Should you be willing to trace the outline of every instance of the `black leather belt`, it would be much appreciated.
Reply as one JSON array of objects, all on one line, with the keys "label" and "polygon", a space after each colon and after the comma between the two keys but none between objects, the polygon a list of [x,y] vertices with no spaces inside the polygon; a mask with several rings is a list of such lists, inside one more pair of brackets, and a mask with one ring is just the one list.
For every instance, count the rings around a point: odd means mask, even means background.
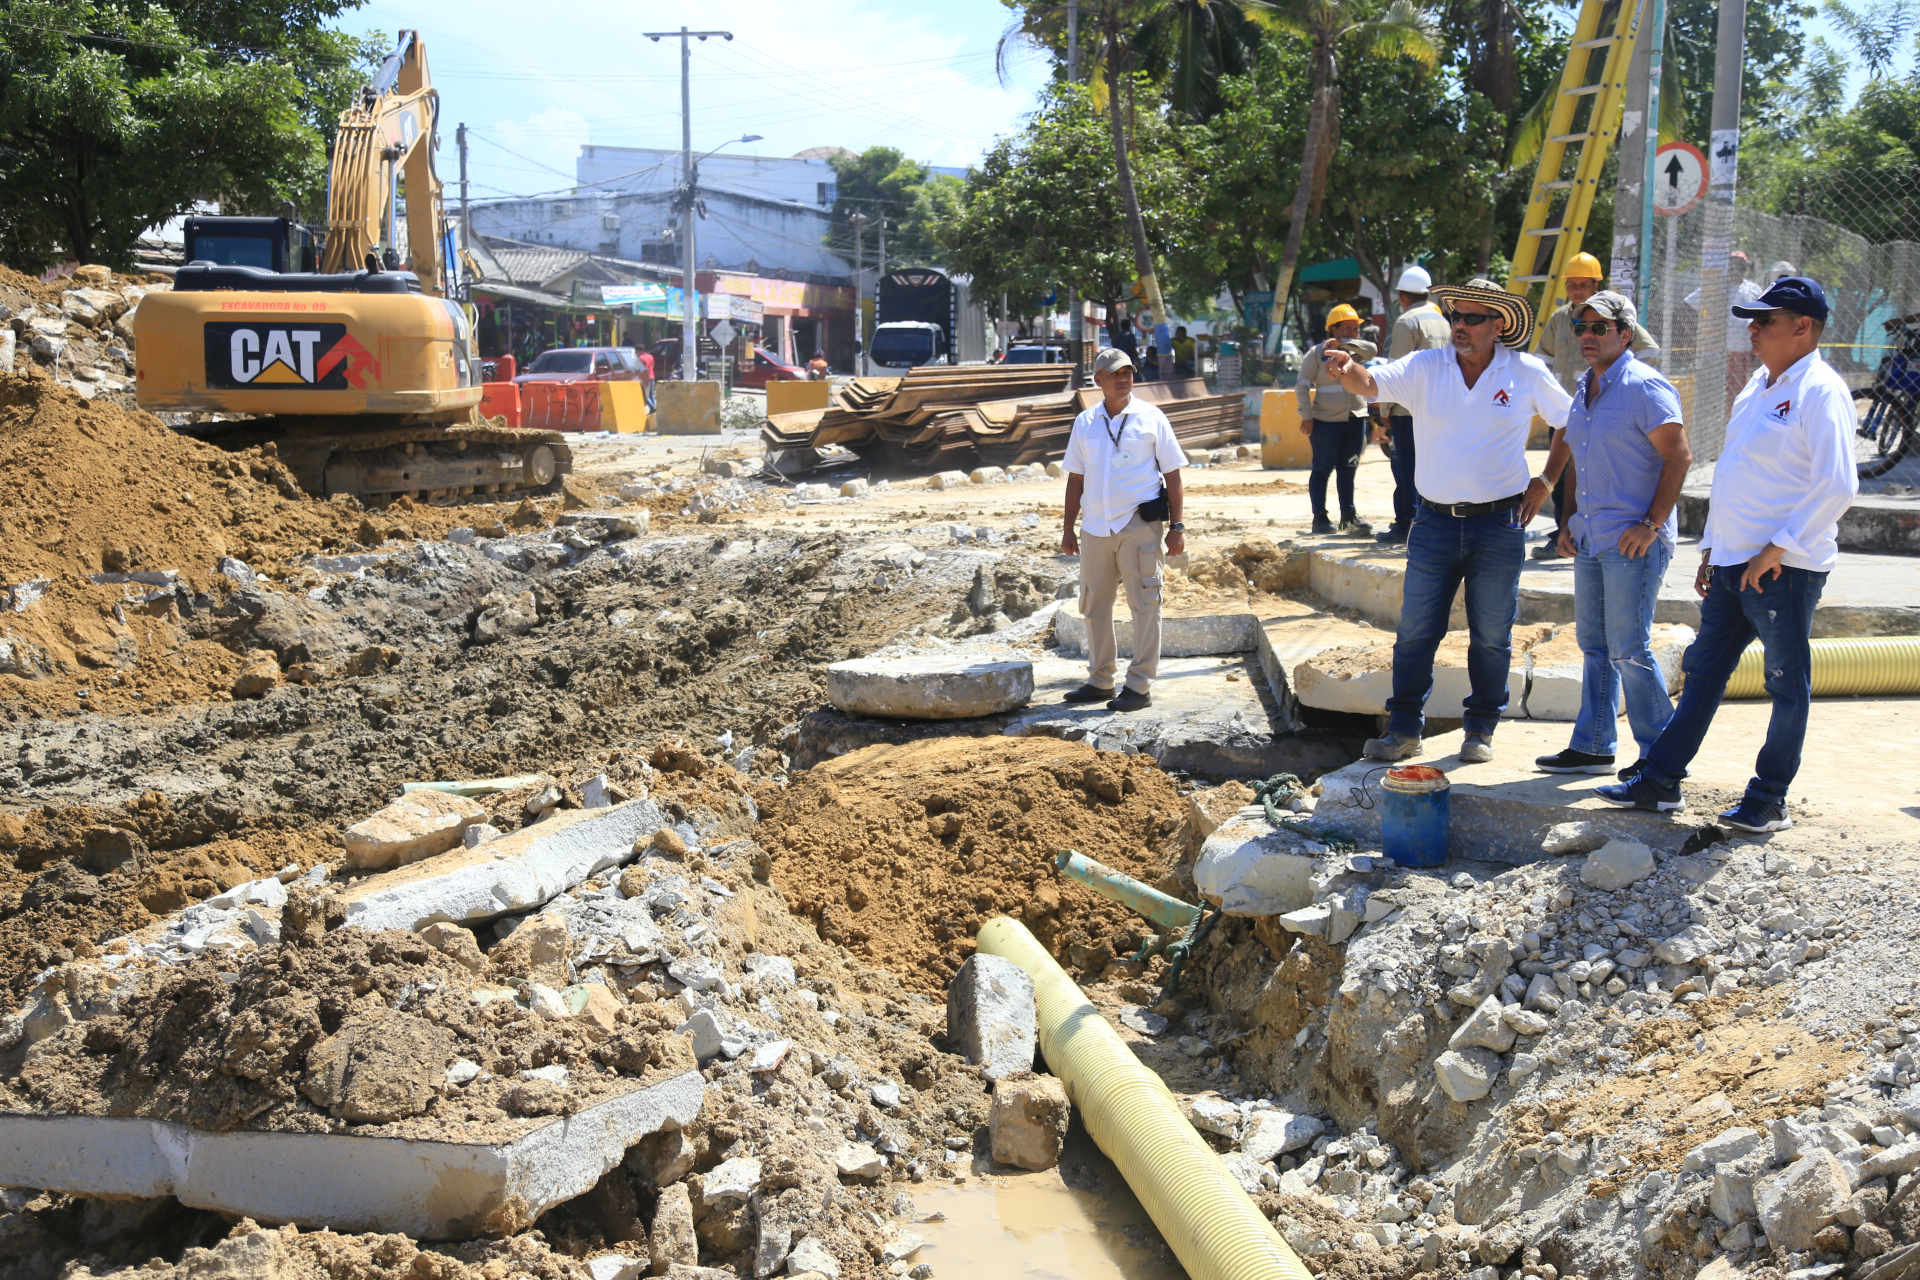
[{"label": "black leather belt", "polygon": [[1436,503],[1421,497],[1420,502],[1437,512],[1457,518],[1465,518],[1504,513],[1520,505],[1526,495],[1522,493],[1487,502],[1469,503]]}]

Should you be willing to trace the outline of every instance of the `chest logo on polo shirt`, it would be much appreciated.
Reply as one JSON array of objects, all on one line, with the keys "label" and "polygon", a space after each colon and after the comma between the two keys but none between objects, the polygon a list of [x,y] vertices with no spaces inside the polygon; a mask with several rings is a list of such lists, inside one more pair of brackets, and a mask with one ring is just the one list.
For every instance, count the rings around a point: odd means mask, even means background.
[{"label": "chest logo on polo shirt", "polygon": [[1771,409],[1770,415],[1774,420],[1783,423],[1787,420],[1791,407],[1791,399],[1780,402]]},{"label": "chest logo on polo shirt", "polygon": [[1494,403],[1504,408],[1510,406],[1510,396],[1507,390],[1503,388],[1495,391],[1493,398]]}]

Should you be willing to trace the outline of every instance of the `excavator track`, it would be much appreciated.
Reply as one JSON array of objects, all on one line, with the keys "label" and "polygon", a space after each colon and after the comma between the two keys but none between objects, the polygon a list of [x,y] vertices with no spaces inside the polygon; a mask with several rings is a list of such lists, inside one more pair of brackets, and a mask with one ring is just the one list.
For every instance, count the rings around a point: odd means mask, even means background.
[{"label": "excavator track", "polygon": [[453,423],[406,423],[368,424],[361,420],[280,417],[205,423],[183,428],[200,438],[230,450],[272,444],[303,490],[322,497],[344,494],[377,501],[403,495],[423,501],[464,496],[551,492],[572,468],[572,454],[561,433],[508,427],[503,420],[477,417]]}]

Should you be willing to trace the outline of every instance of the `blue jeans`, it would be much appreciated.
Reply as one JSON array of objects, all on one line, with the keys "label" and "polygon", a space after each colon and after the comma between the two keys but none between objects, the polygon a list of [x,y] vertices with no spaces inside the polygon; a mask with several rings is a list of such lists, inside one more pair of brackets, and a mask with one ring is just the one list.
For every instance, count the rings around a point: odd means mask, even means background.
[{"label": "blue jeans", "polygon": [[1613,547],[1594,553],[1582,550],[1575,561],[1575,598],[1577,633],[1583,656],[1582,698],[1570,745],[1573,750],[1596,755],[1613,755],[1617,738],[1617,719],[1623,689],[1631,732],[1643,757],[1674,712],[1663,675],[1650,648],[1650,631],[1660,586],[1672,555],[1672,545],[1658,537],[1642,557],[1628,557]]},{"label": "blue jeans", "polygon": [[1389,732],[1419,738],[1424,729],[1424,705],[1433,687],[1433,659],[1446,630],[1454,596],[1464,581],[1469,629],[1468,669],[1471,691],[1464,704],[1464,728],[1470,734],[1492,734],[1506,703],[1511,662],[1511,629],[1517,613],[1517,585],[1525,557],[1525,536],[1516,507],[1492,516],[1454,517],[1421,502],[1408,536],[1406,573],[1393,659],[1392,695],[1387,702]]},{"label": "blue jeans", "polygon": [[1334,477],[1342,522],[1357,520],[1355,501],[1355,474],[1366,443],[1367,422],[1363,417],[1350,416],[1341,422],[1313,421],[1310,432],[1311,468],[1308,484],[1310,504],[1315,521],[1328,519],[1326,493],[1329,476]]},{"label": "blue jeans", "polygon": [[1404,533],[1411,527],[1416,512],[1417,498],[1414,479],[1415,465],[1415,447],[1412,417],[1404,414],[1391,414],[1388,419],[1391,473],[1394,479],[1394,528]]},{"label": "blue jeans", "polygon": [[1783,802],[1798,768],[1810,706],[1810,632],[1814,613],[1828,574],[1787,567],[1756,590],[1739,590],[1744,564],[1714,567],[1707,596],[1702,604],[1699,634],[1682,659],[1685,684],[1675,713],[1645,756],[1646,770],[1656,782],[1678,783],[1697,753],[1743,650],[1757,637],[1764,648],[1764,686],[1773,701],[1769,727],[1746,792],[1761,801]]}]

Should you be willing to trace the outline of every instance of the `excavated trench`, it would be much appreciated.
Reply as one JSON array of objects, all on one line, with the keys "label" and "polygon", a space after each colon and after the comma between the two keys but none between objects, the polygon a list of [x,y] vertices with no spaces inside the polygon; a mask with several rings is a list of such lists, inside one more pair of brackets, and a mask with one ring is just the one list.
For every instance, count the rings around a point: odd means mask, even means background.
[{"label": "excavated trench", "polygon": [[[488,819],[508,832],[547,811],[585,805],[591,783],[653,798],[679,833],[569,893],[651,903],[655,923],[724,938],[718,974],[742,998],[715,1021],[756,1055],[772,1041],[737,1024],[771,1017],[794,1048],[762,1074],[708,1064],[710,1106],[684,1151],[657,1143],[523,1233],[431,1248],[396,1234],[237,1230],[221,1213],[0,1191],[0,1277],[106,1275],[150,1258],[297,1276],[579,1275],[580,1260],[654,1230],[666,1186],[694,1186],[745,1150],[766,1162],[757,1211],[718,1197],[687,1221],[702,1256],[752,1267],[764,1224],[818,1230],[855,1275],[885,1275],[901,1222],[915,1229],[937,1274],[1056,1265],[1078,1276],[1179,1274],[1110,1166],[1076,1133],[1060,1179],[952,1179],[983,1169],[984,1094],[941,1044],[943,987],[985,918],[1015,914],[1073,971],[1317,1274],[1375,1279],[1429,1273],[1497,1280],[1653,1275],[1689,1280],[1709,1257],[1870,1269],[1920,1237],[1920,1197],[1900,1154],[1920,1131],[1914,1065],[1913,930],[1870,865],[1838,858],[1816,870],[1711,837],[1617,889],[1587,882],[1581,853],[1516,868],[1466,863],[1435,873],[1399,871],[1365,850],[1326,852],[1312,894],[1347,931],[1275,917],[1222,919],[1190,957],[1175,1001],[1162,1002],[1166,960],[1136,956],[1151,927],[1050,871],[1055,848],[1073,847],[1187,897],[1202,840],[1251,793],[1167,774],[1147,760],[1044,738],[940,739],[867,749],[788,777],[791,726],[820,699],[822,666],[917,632],[938,641],[1006,625],[1061,594],[1057,560],[1020,550],[684,524],[642,539],[613,521],[536,529],[363,549],[293,572],[293,590],[204,575],[141,602],[167,628],[114,639],[63,703],[19,701],[0,726],[0,976],[12,1009],[50,968],[98,961],[101,944],[261,876],[337,860],[341,832],[414,780],[545,772],[549,779],[488,799]],[[263,654],[280,676],[249,698],[120,698],[112,677],[149,659],[123,643],[159,648],[206,689]],[[1823,1151],[1839,1162],[1840,1204],[1785,1220],[1773,1188]],[[509,984],[530,961],[523,911],[472,928],[488,980]],[[651,1008],[688,984],[612,967],[630,1010]],[[488,1052],[530,1070],[589,1050],[507,1040]],[[447,978],[447,958],[400,948],[386,962]],[[579,941],[555,988],[605,959]],[[850,1189],[828,1212],[799,1193],[819,1184]],[[398,1002],[410,983],[398,969],[367,986]],[[346,1022],[322,1009],[315,1035],[339,1036]],[[100,1031],[89,1054],[128,1043]]]}]

